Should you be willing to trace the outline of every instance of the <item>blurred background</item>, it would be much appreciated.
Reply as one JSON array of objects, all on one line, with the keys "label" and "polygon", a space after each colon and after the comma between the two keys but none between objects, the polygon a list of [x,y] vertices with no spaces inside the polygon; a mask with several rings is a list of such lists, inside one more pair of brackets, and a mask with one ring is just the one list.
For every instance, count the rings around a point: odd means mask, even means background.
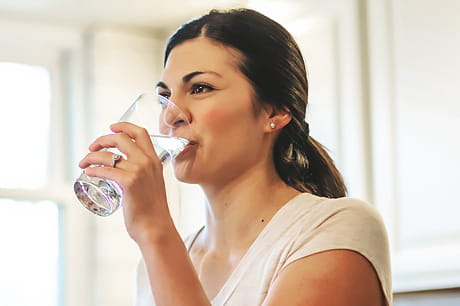
[{"label": "blurred background", "polygon": [[[108,124],[115,122],[139,93],[152,90],[161,72],[164,47],[168,37],[179,25],[214,8],[249,7],[260,11],[284,25],[296,38],[305,56],[311,85],[308,115],[312,135],[328,147],[345,177],[351,196],[364,199],[375,205],[384,218],[391,240],[395,305],[460,305],[460,199],[457,194],[460,169],[460,59],[460,2],[456,0],[242,0],[196,1],[116,0],[0,0],[0,126],[1,140],[0,163],[0,306],[69,306],[130,305],[133,301],[135,269],[140,256],[136,246],[125,233],[121,211],[108,218],[96,217],[85,210],[75,199],[72,184],[80,171],[76,164],[86,153],[88,144],[97,136],[108,132]],[[168,173],[167,181],[171,210],[181,235],[186,235],[200,226],[203,221],[203,196],[198,187],[176,183]]]}]

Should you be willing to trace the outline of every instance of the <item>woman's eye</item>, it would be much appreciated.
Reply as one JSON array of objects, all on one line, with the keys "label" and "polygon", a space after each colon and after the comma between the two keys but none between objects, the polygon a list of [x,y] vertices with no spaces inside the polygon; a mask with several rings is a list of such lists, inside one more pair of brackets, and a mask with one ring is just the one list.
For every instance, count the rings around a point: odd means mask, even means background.
[{"label": "woman's eye", "polygon": [[203,84],[196,84],[192,86],[191,92],[192,94],[196,94],[205,93],[213,90],[214,89],[210,86]]},{"label": "woman's eye", "polygon": [[162,97],[167,98],[165,99],[169,99],[170,95],[170,93],[168,92],[158,92],[157,94]]}]

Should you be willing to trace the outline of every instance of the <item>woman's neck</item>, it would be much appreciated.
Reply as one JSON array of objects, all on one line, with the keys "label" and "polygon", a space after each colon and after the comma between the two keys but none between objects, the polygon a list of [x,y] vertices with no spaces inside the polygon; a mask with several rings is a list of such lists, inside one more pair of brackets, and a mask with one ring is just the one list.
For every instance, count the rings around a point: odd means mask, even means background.
[{"label": "woman's neck", "polygon": [[206,230],[203,239],[209,251],[231,252],[246,251],[272,217],[284,204],[297,195],[298,191],[287,185],[280,179],[275,170],[270,171],[266,169],[250,169],[236,179],[221,186],[202,186],[208,200],[206,215]]}]

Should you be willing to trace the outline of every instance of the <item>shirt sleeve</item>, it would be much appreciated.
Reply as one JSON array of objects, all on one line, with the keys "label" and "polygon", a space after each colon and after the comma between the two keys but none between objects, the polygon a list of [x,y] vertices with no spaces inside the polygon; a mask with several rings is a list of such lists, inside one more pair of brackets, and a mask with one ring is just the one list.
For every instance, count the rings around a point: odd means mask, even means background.
[{"label": "shirt sleeve", "polygon": [[391,272],[388,236],[382,218],[374,207],[367,203],[353,198],[342,198],[327,200],[321,203],[307,218],[315,218],[315,223],[307,228],[300,226],[297,234],[283,267],[303,257],[324,251],[336,249],[343,249],[355,251],[365,257],[373,266],[377,274],[387,300],[388,305],[392,304]]}]

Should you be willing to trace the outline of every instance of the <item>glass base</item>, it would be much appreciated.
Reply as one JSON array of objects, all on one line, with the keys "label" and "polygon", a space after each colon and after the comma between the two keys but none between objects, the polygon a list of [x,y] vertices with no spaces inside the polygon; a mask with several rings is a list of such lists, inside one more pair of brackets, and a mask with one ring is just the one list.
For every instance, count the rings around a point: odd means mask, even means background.
[{"label": "glass base", "polygon": [[91,212],[100,216],[108,216],[112,214],[121,206],[122,196],[122,190],[116,182],[95,177],[89,177],[83,172],[74,184],[74,190],[80,202]]}]

